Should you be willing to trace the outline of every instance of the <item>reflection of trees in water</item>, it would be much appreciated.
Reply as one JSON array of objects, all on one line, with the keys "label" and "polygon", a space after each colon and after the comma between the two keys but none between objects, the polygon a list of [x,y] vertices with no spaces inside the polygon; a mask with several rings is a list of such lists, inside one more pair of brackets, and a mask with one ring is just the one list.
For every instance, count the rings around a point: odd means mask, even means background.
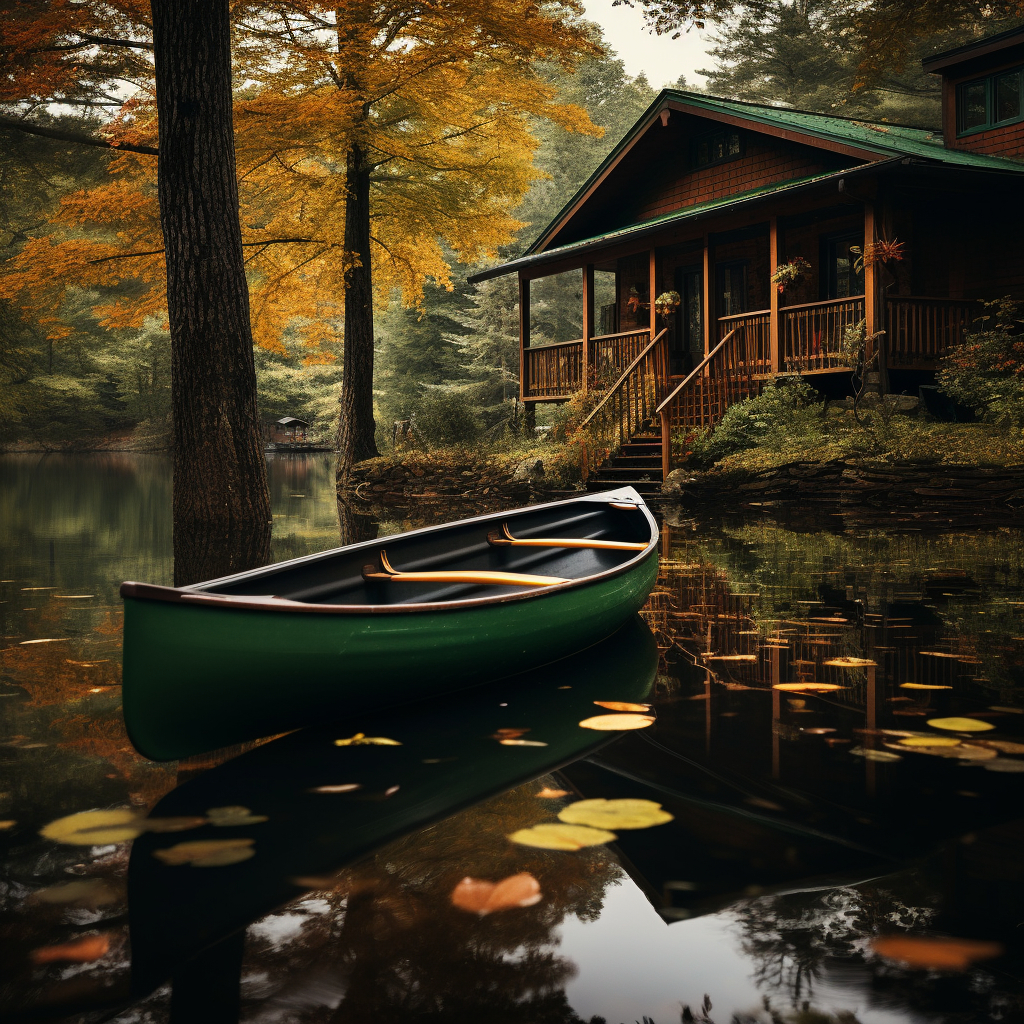
[{"label": "reflection of trees in water", "polygon": [[[393,1021],[496,1022],[577,1024],[579,1020],[565,998],[564,985],[575,973],[574,965],[556,953],[552,931],[569,914],[589,922],[600,916],[605,888],[621,875],[617,864],[599,847],[572,853],[517,847],[506,840],[507,833],[551,818],[551,803],[532,796],[540,786],[531,783],[387,846],[344,876],[336,892],[316,895],[334,905],[320,908],[288,948],[253,949],[246,970],[267,971],[282,982],[273,1001],[294,1006],[302,1001],[288,972],[302,963],[306,985],[327,985],[344,994],[331,1016],[324,1017],[324,1008],[288,1020],[340,1024]],[[464,876],[496,880],[523,871],[531,872],[540,882],[543,898],[538,905],[479,917],[451,906],[451,891]]]}]

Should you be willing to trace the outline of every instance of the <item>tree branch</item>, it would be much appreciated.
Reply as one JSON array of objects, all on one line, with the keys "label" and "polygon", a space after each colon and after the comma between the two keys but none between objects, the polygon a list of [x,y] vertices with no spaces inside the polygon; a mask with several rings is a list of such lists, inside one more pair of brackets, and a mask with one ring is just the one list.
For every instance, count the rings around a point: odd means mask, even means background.
[{"label": "tree branch", "polygon": [[61,141],[120,151],[124,151],[157,156],[159,151],[154,147],[140,146],[129,144],[117,144],[101,139],[79,133],[48,128],[15,119],[0,117],[0,129],[7,129]]}]

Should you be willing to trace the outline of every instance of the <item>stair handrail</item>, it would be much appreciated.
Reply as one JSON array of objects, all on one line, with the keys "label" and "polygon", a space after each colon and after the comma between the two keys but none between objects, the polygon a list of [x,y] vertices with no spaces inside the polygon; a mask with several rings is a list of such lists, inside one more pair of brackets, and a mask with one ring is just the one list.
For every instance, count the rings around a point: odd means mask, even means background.
[{"label": "stair handrail", "polygon": [[581,423],[579,429],[586,427],[596,416],[604,406],[624,384],[633,371],[660,342],[667,333],[669,328],[663,328],[633,360],[627,367],[609,390],[607,394]]},{"label": "stair handrail", "polygon": [[701,374],[709,363],[732,338],[734,334],[743,329],[741,326],[730,330],[708,354],[656,408],[656,413],[662,413],[689,384],[692,379]]}]

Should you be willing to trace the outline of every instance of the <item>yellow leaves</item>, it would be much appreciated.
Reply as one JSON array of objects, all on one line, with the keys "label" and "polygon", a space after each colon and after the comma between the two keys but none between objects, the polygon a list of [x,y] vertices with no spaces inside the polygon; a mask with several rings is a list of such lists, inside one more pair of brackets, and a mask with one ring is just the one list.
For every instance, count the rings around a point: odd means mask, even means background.
[{"label": "yellow leaves", "polygon": [[509,840],[520,845],[550,850],[575,851],[591,846],[600,845],[613,841],[617,838],[615,833],[605,830],[579,825],[552,823],[542,823],[529,828],[521,829],[509,835]]},{"label": "yellow leaves", "polygon": [[401,745],[400,742],[388,738],[380,737],[366,737],[361,731],[350,738],[334,740],[334,745],[339,746],[375,745],[382,746],[394,746]]},{"label": "yellow leaves", "polygon": [[935,728],[952,731],[971,732],[979,732],[992,730],[996,727],[991,723],[976,719],[957,717],[928,719],[927,724]]},{"label": "yellow leaves", "polygon": [[190,864],[195,867],[227,866],[247,860],[254,856],[255,852],[252,848],[255,840],[238,838],[222,840],[199,840],[180,843],[168,848],[154,851],[153,855],[165,864],[171,866]]},{"label": "yellow leaves", "polygon": [[129,810],[81,811],[56,820],[39,831],[44,838],[71,845],[103,845],[128,841],[137,837],[143,831],[138,814]]},{"label": "yellow leaves", "polygon": [[575,802],[562,809],[557,817],[566,824],[586,825],[597,828],[614,829],[638,829],[651,827],[673,820],[673,815],[663,810],[660,804],[649,800],[628,798],[616,799],[595,798]]},{"label": "yellow leaves", "polygon": [[976,961],[990,959],[1002,954],[1003,948],[999,943],[955,938],[893,935],[880,937],[871,940],[871,945],[875,952],[887,959],[899,961],[913,968],[924,969],[963,971]]},{"label": "yellow leaves", "polygon": [[460,881],[453,890],[450,898],[453,905],[460,909],[477,914],[482,917],[494,912],[532,906],[538,903],[542,897],[539,883],[533,875],[526,871],[505,878],[496,883],[467,876]]},{"label": "yellow leaves", "polygon": [[620,712],[628,712],[645,713],[649,711],[651,706],[650,704],[643,704],[626,702],[606,701],[593,701],[594,704],[613,711]]},{"label": "yellow leaves", "polygon": [[952,737],[934,736],[912,736],[903,738],[898,741],[900,745],[912,747],[922,747],[939,746],[954,747],[960,745],[960,740]]},{"label": "yellow leaves", "polygon": [[655,720],[654,716],[643,714],[611,714],[591,717],[579,722],[579,727],[599,731],[635,730],[649,727]]}]

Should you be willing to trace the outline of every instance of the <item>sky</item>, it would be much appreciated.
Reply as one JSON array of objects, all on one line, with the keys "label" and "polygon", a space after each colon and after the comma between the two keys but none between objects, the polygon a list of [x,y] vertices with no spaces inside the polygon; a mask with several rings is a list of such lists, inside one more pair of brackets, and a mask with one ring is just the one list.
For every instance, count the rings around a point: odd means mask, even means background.
[{"label": "sky", "polygon": [[704,84],[704,78],[695,74],[697,68],[709,66],[710,61],[707,55],[708,33],[692,29],[677,39],[649,34],[644,25],[641,10],[624,6],[612,7],[612,0],[583,0],[587,17],[601,25],[606,39],[624,62],[627,72],[634,77],[644,71],[651,85],[656,88],[675,83],[680,74],[684,74],[689,84]]}]

